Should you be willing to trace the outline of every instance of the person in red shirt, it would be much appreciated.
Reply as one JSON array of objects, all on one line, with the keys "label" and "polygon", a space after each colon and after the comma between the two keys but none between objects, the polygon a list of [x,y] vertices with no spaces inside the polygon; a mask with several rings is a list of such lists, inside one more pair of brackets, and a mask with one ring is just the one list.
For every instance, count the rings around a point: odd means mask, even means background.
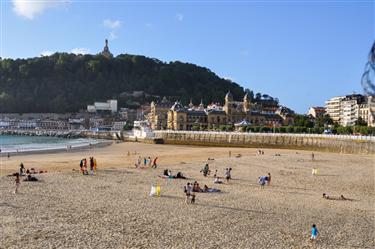
[{"label": "person in red shirt", "polygon": [[156,164],[158,157],[154,157],[156,158],[153,160],[152,168],[156,168],[155,169],[157,168],[157,164]]}]

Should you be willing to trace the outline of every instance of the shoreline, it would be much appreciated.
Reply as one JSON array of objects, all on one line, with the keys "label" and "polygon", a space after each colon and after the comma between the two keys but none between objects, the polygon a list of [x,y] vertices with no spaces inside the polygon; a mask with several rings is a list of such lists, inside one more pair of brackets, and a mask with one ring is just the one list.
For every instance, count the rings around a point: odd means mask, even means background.
[{"label": "shoreline", "polygon": [[61,147],[48,149],[37,149],[18,151],[0,152],[0,158],[3,158],[8,157],[8,153],[11,157],[22,155],[28,155],[47,154],[51,154],[51,155],[64,152],[67,153],[71,152],[75,152],[89,149],[94,148],[101,148],[112,145],[114,141],[110,140],[104,140],[102,141],[98,141],[95,143],[76,145],[72,146],[68,148],[67,147],[63,148]]}]

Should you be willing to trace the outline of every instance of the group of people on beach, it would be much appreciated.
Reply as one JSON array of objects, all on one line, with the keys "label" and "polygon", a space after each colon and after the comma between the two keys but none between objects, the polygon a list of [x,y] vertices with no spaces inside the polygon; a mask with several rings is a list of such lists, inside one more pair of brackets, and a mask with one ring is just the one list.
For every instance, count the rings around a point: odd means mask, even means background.
[{"label": "group of people on beach", "polygon": [[21,183],[21,177],[25,176],[24,177],[23,181],[28,181],[32,182],[34,181],[38,181],[38,179],[34,176],[31,174],[40,173],[44,173],[44,171],[40,171],[38,172],[33,168],[29,169],[28,167],[27,170],[22,162],[21,161],[19,168],[19,172],[17,172],[13,174],[15,177],[15,187],[14,194],[17,194]]},{"label": "group of people on beach", "polygon": [[[209,165],[207,162],[204,167],[201,169],[200,173],[203,173],[203,176],[206,177],[211,174],[209,173],[211,172],[209,166]],[[218,176],[218,170],[215,170],[215,172],[213,176],[215,185],[216,184],[222,184],[223,182],[220,176]],[[232,168],[231,169],[230,167],[225,169],[224,177],[228,183],[231,178],[231,174]]]},{"label": "group of people on beach", "polygon": [[139,155],[135,162],[135,167],[137,168],[141,168],[143,164],[144,169],[145,168],[147,167],[156,169],[158,165],[157,164],[158,157],[153,158],[153,159],[149,156],[142,159]]},{"label": "group of people on beach", "polygon": [[96,174],[97,170],[97,162],[96,158],[92,157],[90,157],[89,159],[89,163],[90,173],[88,170],[88,165],[87,160],[86,158],[82,159],[81,160],[79,165],[80,167],[80,172],[84,175],[92,175]]}]

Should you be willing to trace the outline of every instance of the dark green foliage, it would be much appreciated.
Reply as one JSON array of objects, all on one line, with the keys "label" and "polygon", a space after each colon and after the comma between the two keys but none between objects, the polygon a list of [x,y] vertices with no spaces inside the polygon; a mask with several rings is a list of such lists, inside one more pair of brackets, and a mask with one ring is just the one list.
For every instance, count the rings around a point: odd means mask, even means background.
[{"label": "dark green foliage", "polygon": [[294,124],[295,126],[308,127],[310,128],[313,127],[314,124],[313,123],[309,118],[307,115],[305,115],[295,114],[294,117]]},{"label": "dark green foliage", "polygon": [[325,114],[325,115],[317,117],[315,121],[315,127],[325,127],[327,125],[332,125],[333,123],[333,122],[329,115],[327,114]]},{"label": "dark green foliage", "polygon": [[128,131],[128,130],[132,130],[133,129],[133,125],[129,124],[125,124],[123,127],[123,130]]},{"label": "dark green foliage", "polygon": [[360,126],[367,126],[367,122],[362,119],[362,117],[359,117],[358,120],[355,121],[355,125]]},{"label": "dark green foliage", "polygon": [[[6,113],[15,112],[19,113],[36,112],[75,112],[81,109],[85,109],[87,104],[91,104],[95,101],[104,101],[111,98],[118,99],[120,107],[127,106],[135,108],[144,102],[152,100],[156,96],[173,96],[187,104],[191,97],[197,104],[202,98],[204,103],[215,102],[222,102],[226,93],[230,90],[235,99],[242,99],[245,90],[237,84],[220,78],[208,69],[187,63],[177,62],[164,63],[158,60],[142,56],[128,55],[120,55],[111,59],[106,58],[100,55],[78,55],[63,53],[56,53],[50,56],[26,59],[0,59],[0,113]],[[143,97],[138,102],[131,102],[128,97],[121,95],[122,92],[142,91],[154,97]]]}]

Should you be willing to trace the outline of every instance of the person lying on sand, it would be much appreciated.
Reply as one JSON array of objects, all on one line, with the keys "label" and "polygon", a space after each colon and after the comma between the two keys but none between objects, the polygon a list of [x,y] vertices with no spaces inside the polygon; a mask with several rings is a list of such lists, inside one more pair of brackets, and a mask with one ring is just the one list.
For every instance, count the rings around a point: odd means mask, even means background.
[{"label": "person lying on sand", "polygon": [[323,197],[324,199],[333,200],[349,200],[351,201],[352,199],[347,198],[342,195],[339,196],[341,197],[336,197],[328,196],[327,194],[323,193]]},{"label": "person lying on sand", "polygon": [[180,172],[178,172],[175,176],[173,175],[172,174],[170,170],[167,170],[167,173],[166,170],[164,170],[163,175],[159,175],[159,177],[163,178],[172,179],[186,179],[186,177]]},{"label": "person lying on sand", "polygon": [[222,191],[220,189],[210,188],[206,185],[204,185],[204,187],[202,191],[202,192],[207,193],[211,193],[218,192]]}]

